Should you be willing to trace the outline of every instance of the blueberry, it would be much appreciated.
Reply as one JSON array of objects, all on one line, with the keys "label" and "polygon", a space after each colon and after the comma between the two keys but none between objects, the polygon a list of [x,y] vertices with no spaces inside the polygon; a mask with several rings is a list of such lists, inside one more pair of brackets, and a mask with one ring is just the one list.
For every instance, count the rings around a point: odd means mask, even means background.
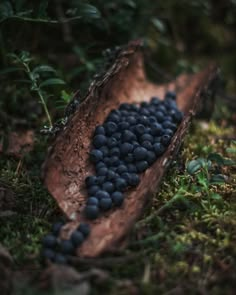
[{"label": "blueberry", "polygon": [[132,152],[133,150],[133,144],[126,142],[124,144],[123,142],[120,146],[120,151],[121,155],[127,155],[127,154]]},{"label": "blueberry", "polygon": [[135,148],[140,146],[140,144],[136,141],[132,141],[133,149],[135,149]]},{"label": "blueberry", "polygon": [[80,223],[79,227],[78,227],[77,231],[82,233],[84,237],[87,237],[90,233],[90,228],[89,224],[84,223]]},{"label": "blueberry", "polygon": [[110,170],[109,169],[106,177],[107,180],[114,180],[117,176],[117,175],[114,171]]},{"label": "blueberry", "polygon": [[107,143],[107,137],[104,135],[96,135],[93,139],[93,144],[96,148],[100,148],[101,147]]},{"label": "blueberry", "polygon": [[123,191],[127,188],[127,184],[126,180],[120,177],[121,178],[117,178],[115,181],[115,186],[118,191]]},{"label": "blueberry", "polygon": [[140,124],[142,124],[146,126],[149,125],[149,121],[148,116],[142,115],[140,116],[139,116],[138,120]]},{"label": "blueberry", "polygon": [[97,171],[97,176],[106,176],[108,171],[109,170],[105,167],[101,167],[103,168],[99,168]]},{"label": "blueberry", "polygon": [[151,124],[151,128],[150,132],[153,136],[157,136],[162,134],[163,132],[162,125],[160,125],[160,124],[156,122],[156,123]]},{"label": "blueberry", "polygon": [[141,108],[139,112],[140,114],[148,117],[150,114],[149,110],[145,108]]},{"label": "blueberry", "polygon": [[120,122],[118,125],[118,130],[121,131],[121,130],[125,130],[129,129],[129,123],[127,122]]},{"label": "blueberry", "polygon": [[125,172],[127,172],[127,167],[124,165],[119,165],[117,168],[116,173],[121,174]]},{"label": "blueberry", "polygon": [[166,134],[161,137],[161,142],[164,146],[168,146],[170,144],[171,140],[171,136]]},{"label": "blueberry", "polygon": [[143,108],[147,108],[149,105],[149,103],[145,101],[144,101],[140,103],[140,106]]},{"label": "blueberry", "polygon": [[122,135],[122,133],[120,132],[115,132],[112,136],[118,140],[120,140]]},{"label": "blueberry", "polygon": [[157,120],[155,116],[151,116],[147,119],[149,119],[149,123],[152,124],[157,122]]},{"label": "blueberry", "polygon": [[53,224],[52,227],[52,232],[55,236],[59,236],[58,235],[61,229],[64,224],[63,222],[57,222]]},{"label": "blueberry", "polygon": [[177,110],[173,112],[173,110],[171,114],[172,117],[174,122],[179,123],[182,121],[183,117],[183,113]]},{"label": "blueberry", "polygon": [[86,205],[98,205],[98,199],[95,197],[90,197],[88,198],[86,203],[88,204]]},{"label": "blueberry", "polygon": [[144,125],[142,124],[137,124],[135,127],[135,133],[138,135],[142,135],[144,133],[146,129]]},{"label": "blueberry", "polygon": [[107,192],[110,193],[112,193],[114,190],[114,186],[112,182],[107,182],[109,181],[105,182],[102,186],[102,189]]},{"label": "blueberry", "polygon": [[[95,167],[96,171],[99,171],[99,169],[104,168],[106,168],[106,164],[102,161],[101,161],[95,164],[97,165]],[[97,182],[97,177],[96,180]]]},{"label": "blueberry", "polygon": [[120,164],[120,160],[119,157],[115,156],[112,156],[109,161],[109,165],[112,166],[118,166]]},{"label": "blueberry", "polygon": [[97,184],[96,180],[97,182],[97,180],[96,176],[88,176],[87,178],[86,176],[85,182],[87,186],[87,187],[92,186]]},{"label": "blueberry", "polygon": [[155,105],[159,105],[161,101],[160,100],[158,97],[152,97],[151,100],[151,104]]},{"label": "blueberry", "polygon": [[140,138],[140,142],[149,141],[151,143],[153,143],[154,138],[153,137],[153,136],[147,133],[144,133]]},{"label": "blueberry", "polygon": [[147,154],[147,159],[146,159],[149,165],[153,164],[155,162],[156,158],[156,154],[154,152],[150,151],[148,151]]},{"label": "blueberry", "polygon": [[118,144],[118,142],[116,138],[113,137],[109,137],[111,138],[108,138],[107,145],[109,148],[112,148],[117,146]]},{"label": "blueberry", "polygon": [[155,115],[156,118],[159,123],[163,122],[165,118],[164,114],[162,113],[164,112],[158,111],[157,111]]},{"label": "blueberry", "polygon": [[103,158],[104,157],[108,156],[109,152],[109,150],[107,146],[102,146],[100,149],[100,150],[103,154]]},{"label": "blueberry", "polygon": [[163,128],[167,129],[171,129],[175,130],[176,129],[176,125],[171,122],[172,121],[166,120],[162,123]]},{"label": "blueberry", "polygon": [[153,149],[152,143],[149,141],[143,141],[141,145],[143,145],[141,146],[145,148],[145,149],[149,150],[149,151]]},{"label": "blueberry", "polygon": [[121,174],[120,177],[124,179],[125,179],[126,182],[129,183],[130,175],[130,173],[129,172],[125,172]]},{"label": "blueberry", "polygon": [[120,149],[118,147],[114,147],[110,150],[109,155],[112,156],[118,156],[119,158],[120,154]]},{"label": "blueberry", "polygon": [[90,195],[95,195],[96,193],[100,188],[98,185],[94,185],[90,187],[89,186],[88,193]]},{"label": "blueberry", "polygon": [[100,150],[96,149],[93,149],[90,153],[90,158],[92,162],[96,163],[103,159],[103,154]]},{"label": "blueberry", "polygon": [[99,210],[98,206],[94,205],[87,205],[85,208],[85,214],[87,218],[91,219],[95,219],[97,218],[99,214]]},{"label": "blueberry", "polygon": [[[105,176],[98,176],[97,178],[97,182],[100,187],[104,182],[105,182],[106,178]],[[96,195],[97,190],[95,193]]]},{"label": "blueberry", "polygon": [[72,234],[70,238],[71,242],[73,243],[74,247],[78,247],[79,246],[83,243],[84,239],[84,237],[87,235],[84,235],[83,230],[88,236],[87,232],[88,234],[89,232],[90,231],[83,226],[82,227],[83,231],[79,228],[82,226],[79,226],[78,230],[75,230]]},{"label": "blueberry", "polygon": [[154,151],[156,155],[157,156],[161,156],[165,151],[165,147],[160,143],[155,143],[153,146]]},{"label": "blueberry", "polygon": [[105,135],[105,129],[102,125],[98,125],[95,129],[94,135]]},{"label": "blueberry", "polygon": [[74,247],[73,243],[69,240],[62,240],[60,244],[60,249],[63,254],[73,254],[74,250],[75,250]]},{"label": "blueberry", "polygon": [[162,104],[158,106],[158,111],[160,111],[164,114],[168,113],[167,112],[166,107]]},{"label": "blueberry", "polygon": [[127,122],[131,125],[135,125],[137,122],[136,118],[133,116],[131,116],[127,118]]},{"label": "blueberry", "polygon": [[135,173],[131,173],[130,175],[128,184],[131,186],[137,186],[139,184],[140,180],[139,176]]},{"label": "blueberry", "polygon": [[135,134],[132,132],[128,130],[125,130],[122,135],[122,138],[123,142],[132,142],[132,141],[137,139]]},{"label": "blueberry", "polygon": [[119,109],[122,110],[130,110],[130,104],[126,103],[122,103],[121,105],[120,103]]},{"label": "blueberry", "polygon": [[117,131],[117,124],[115,122],[109,121],[108,122],[104,124],[104,129],[105,127],[106,133],[107,135],[111,135]]},{"label": "blueberry", "polygon": [[173,91],[167,91],[165,95],[165,99],[169,98],[175,100],[176,98],[176,93]]},{"label": "blueberry", "polygon": [[103,198],[99,201],[99,205],[101,209],[101,210],[106,211],[110,209],[111,209],[112,205],[112,199],[110,198]]},{"label": "blueberry", "polygon": [[113,192],[111,196],[112,198],[112,200],[115,206],[121,206],[124,200],[124,197],[122,193],[118,191],[114,191],[116,192]]},{"label": "blueberry", "polygon": [[51,234],[49,234],[44,237],[43,238],[42,242],[43,246],[49,248],[53,248],[57,246],[57,240],[55,236]]},{"label": "blueberry", "polygon": [[142,147],[138,147],[134,149],[134,157],[136,161],[144,160],[146,158],[147,154],[147,149],[146,149]]},{"label": "blueberry", "polygon": [[145,171],[149,166],[148,162],[146,161],[139,161],[137,162],[136,163],[136,167],[138,172],[140,173]]},{"label": "blueberry", "polygon": [[66,264],[67,263],[67,259],[65,255],[58,253],[56,253],[54,260],[55,263],[60,264]]},{"label": "blueberry", "polygon": [[154,137],[154,143],[160,143],[161,140],[161,136],[158,136]]},{"label": "blueberry", "polygon": [[52,249],[46,248],[42,250],[42,256],[46,259],[51,260],[49,261],[54,261],[55,257],[55,253]]},{"label": "blueberry", "polygon": [[106,122],[110,122],[119,123],[120,121],[120,114],[112,113],[110,113],[106,120]]},{"label": "blueberry", "polygon": [[164,131],[164,135],[170,135],[168,136],[172,137],[174,133],[171,129],[165,129]]},{"label": "blueberry", "polygon": [[110,198],[110,194],[108,192],[100,190],[100,191],[97,192],[95,196],[97,199],[108,198]]},{"label": "blueberry", "polygon": [[132,173],[136,173],[137,171],[137,169],[135,165],[133,164],[128,164],[127,166],[128,172]]}]

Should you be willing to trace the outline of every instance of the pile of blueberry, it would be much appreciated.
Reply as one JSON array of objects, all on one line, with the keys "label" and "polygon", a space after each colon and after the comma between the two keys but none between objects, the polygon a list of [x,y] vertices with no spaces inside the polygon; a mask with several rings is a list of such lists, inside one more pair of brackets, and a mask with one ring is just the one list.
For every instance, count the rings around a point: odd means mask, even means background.
[{"label": "pile of blueberry", "polygon": [[[151,98],[151,102],[142,102],[140,105],[124,103],[119,106],[119,109],[111,111],[103,124],[96,127],[93,138],[93,148],[90,152],[90,160],[94,163],[96,174],[88,176],[85,180],[88,193],[88,197],[84,212],[86,218],[92,220],[97,218],[101,213],[109,210],[113,207],[121,206],[125,197],[124,193],[128,188],[137,186],[140,181],[139,174],[142,173],[152,165],[166,150],[171,141],[173,135],[177,129],[178,125],[182,120],[183,115],[178,109],[176,103],[176,94],[173,92],[167,92],[163,101],[156,97]],[[81,224],[76,231],[72,233],[70,240],[58,241],[56,235],[60,232],[59,226],[53,229],[54,235],[49,235],[45,237],[43,242],[44,248],[44,257],[58,263],[65,263],[67,259],[65,255],[73,255],[76,249],[83,241],[89,233],[89,227],[85,224]]]}]

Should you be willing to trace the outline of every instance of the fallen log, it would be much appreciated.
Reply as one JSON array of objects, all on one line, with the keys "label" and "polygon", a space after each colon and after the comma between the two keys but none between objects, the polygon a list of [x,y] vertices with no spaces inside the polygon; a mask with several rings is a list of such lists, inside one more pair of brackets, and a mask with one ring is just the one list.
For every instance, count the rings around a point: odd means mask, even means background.
[{"label": "fallen log", "polygon": [[85,186],[85,178],[94,173],[94,168],[89,159],[88,154],[91,148],[91,140],[95,127],[102,123],[111,110],[118,108],[119,104],[124,102],[131,103],[138,103],[144,101],[149,101],[152,96],[158,96],[162,99],[166,90],[173,90],[177,92],[177,105],[184,114],[184,118],[173,137],[171,143],[165,153],[148,169],[141,176],[141,183],[134,189],[129,189],[126,193],[125,201],[120,209],[113,209],[94,221],[85,220],[91,225],[91,234],[77,250],[77,255],[81,257],[94,257],[120,246],[136,221],[141,215],[145,206],[151,198],[153,193],[157,192],[162,178],[170,163],[178,152],[191,120],[194,115],[201,110],[205,103],[204,99],[208,99],[214,95],[214,82],[219,74],[217,68],[213,65],[195,75],[182,75],[172,82],[164,85],[157,85],[150,82],[146,79],[144,69],[141,42],[135,41],[130,43],[119,51],[114,62],[105,73],[97,78],[91,85],[85,98],[64,128],[56,138],[49,150],[48,155],[43,166],[43,174],[44,182],[50,193],[57,201],[59,206],[70,222],[65,225],[61,232],[61,238],[68,238],[70,234],[78,225],[81,221],[85,221],[83,211],[86,202],[87,194]]}]

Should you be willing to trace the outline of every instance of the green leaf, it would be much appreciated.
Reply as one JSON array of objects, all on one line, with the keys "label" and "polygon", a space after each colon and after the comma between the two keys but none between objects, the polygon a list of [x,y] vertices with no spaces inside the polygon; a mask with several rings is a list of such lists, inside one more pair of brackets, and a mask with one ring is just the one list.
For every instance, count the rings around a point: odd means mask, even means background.
[{"label": "green leaf", "polygon": [[54,78],[50,78],[52,79],[48,79],[43,82],[39,85],[39,88],[42,88],[47,86],[60,85],[64,85],[65,83],[62,79]]},{"label": "green leaf", "polygon": [[0,6],[0,22],[8,18],[9,18],[14,15],[13,9],[11,3],[8,1],[1,1]]},{"label": "green leaf", "polygon": [[82,16],[83,16],[91,18],[100,18],[101,16],[100,12],[95,6],[88,4],[83,4],[80,8],[82,9],[80,9]]},{"label": "green leaf", "polygon": [[222,199],[221,195],[220,195],[216,193],[213,193],[210,195],[212,199],[218,201],[222,201]]},{"label": "green leaf", "polygon": [[54,72],[55,74],[56,70],[50,66],[46,65],[41,65],[36,67],[35,67],[32,72],[33,74],[37,73],[48,72]]},{"label": "green leaf", "polygon": [[192,175],[201,169],[202,165],[200,164],[198,160],[193,160],[187,163],[187,172],[191,175]]},{"label": "green leaf", "polygon": [[22,69],[18,67],[11,67],[4,69],[0,71],[0,75],[4,75],[10,73],[18,71],[21,71]]},{"label": "green leaf", "polygon": [[218,164],[219,165],[223,165],[224,163],[224,159],[220,154],[216,153],[210,153],[208,156],[208,160],[212,161]]},{"label": "green leaf", "polygon": [[225,183],[225,176],[221,174],[215,174],[217,175],[213,175],[210,180],[210,183],[213,184],[220,184]]}]

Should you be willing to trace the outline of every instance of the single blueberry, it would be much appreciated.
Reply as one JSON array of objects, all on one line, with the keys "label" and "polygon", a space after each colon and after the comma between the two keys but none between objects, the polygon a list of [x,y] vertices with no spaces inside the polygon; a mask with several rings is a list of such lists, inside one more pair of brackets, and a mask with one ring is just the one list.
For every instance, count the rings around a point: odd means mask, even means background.
[{"label": "single blueberry", "polygon": [[112,156],[111,158],[110,156],[109,165],[110,166],[118,166],[120,164],[120,160],[118,156]]},{"label": "single blueberry", "polygon": [[133,164],[127,164],[128,172],[132,173],[136,173],[137,171],[137,169],[135,165]]},{"label": "single blueberry", "polygon": [[95,129],[94,135],[105,135],[105,129],[102,125],[98,125]]},{"label": "single blueberry", "polygon": [[111,138],[108,138],[107,145],[109,148],[113,148],[117,146],[118,144],[118,142],[116,138],[113,137],[109,137]]},{"label": "single blueberry", "polygon": [[125,110],[129,111],[131,108],[130,104],[126,103],[122,103],[121,105],[120,103],[119,110]]},{"label": "single blueberry", "polygon": [[104,129],[105,127],[106,133],[107,135],[111,135],[117,131],[117,124],[111,121],[108,122],[104,124]]},{"label": "single blueberry", "polygon": [[116,190],[123,192],[127,187],[127,183],[126,180],[120,177],[121,178],[117,178],[115,181],[115,184]]},{"label": "single blueberry", "polygon": [[[106,164],[102,161],[101,161],[97,163],[96,164],[95,168],[96,170],[97,173],[99,170],[99,169],[104,168],[106,168]],[[97,179],[96,180],[97,182]]]},{"label": "single blueberry", "polygon": [[[105,176],[98,176],[97,178],[97,182],[100,187],[104,182],[105,182],[106,178]],[[95,193],[96,195],[96,192]]]},{"label": "single blueberry", "polygon": [[105,198],[110,198],[110,194],[106,191],[103,191],[101,190],[96,193],[95,197],[100,200],[100,199]]},{"label": "single blueberry", "polygon": [[121,155],[127,155],[127,154],[132,152],[133,150],[133,144],[126,142],[125,142],[121,144],[120,147],[120,151]]},{"label": "single blueberry", "polygon": [[168,146],[170,144],[171,140],[171,136],[166,134],[161,137],[161,142],[164,146]]},{"label": "single blueberry", "polygon": [[97,170],[97,176],[106,176],[108,171],[108,168],[104,167],[103,167]]},{"label": "single blueberry", "polygon": [[[98,199],[95,197],[89,197],[87,200],[86,204],[89,205],[98,205]],[[96,194],[97,196],[97,193]]]},{"label": "single blueberry", "polygon": [[157,122],[157,120],[155,116],[151,116],[147,119],[149,119],[149,123],[152,124]]},{"label": "single blueberry", "polygon": [[155,105],[159,105],[161,101],[160,100],[158,97],[152,97],[151,100],[151,104]]},{"label": "single blueberry", "polygon": [[93,149],[90,153],[90,158],[93,163],[96,163],[102,160],[103,158],[103,154],[100,150],[96,149]]},{"label": "single blueberry", "polygon": [[88,194],[91,195],[95,195],[96,193],[100,188],[98,185],[94,185],[88,188]]},{"label": "single blueberry", "polygon": [[53,224],[52,227],[52,233],[56,236],[58,236],[59,233],[64,224],[63,222],[57,222]]},{"label": "single blueberry", "polygon": [[54,262],[58,264],[66,264],[67,263],[67,259],[66,256],[60,253],[56,253],[55,255]]},{"label": "single blueberry", "polygon": [[138,147],[134,149],[134,157],[136,161],[138,161],[146,159],[147,153],[147,149],[146,149],[143,147]]},{"label": "single blueberry", "polygon": [[[79,226],[78,230],[75,230],[71,235],[70,239],[74,246],[74,247],[78,247],[79,246],[83,243],[84,239],[84,237],[85,237],[88,232],[89,234],[89,230],[83,227],[85,226],[82,226],[82,229],[81,231],[80,226]],[[84,233],[83,231],[82,231],[84,228]],[[86,234],[84,234],[85,231]]]},{"label": "single blueberry", "polygon": [[129,125],[135,125],[137,123],[137,119],[133,116],[131,116],[127,118],[127,123],[128,121]]},{"label": "single blueberry", "polygon": [[154,143],[160,143],[161,140],[161,136],[158,136],[154,137]]},{"label": "single blueberry", "polygon": [[135,173],[131,173],[130,175],[128,184],[131,186],[137,186],[139,184],[140,180],[139,176]]},{"label": "single blueberry", "polygon": [[140,108],[139,114],[140,112],[140,114],[148,117],[150,114],[149,110],[146,108]]},{"label": "single blueberry", "polygon": [[174,100],[176,99],[176,93],[173,91],[167,91],[165,95],[165,99],[170,98]]},{"label": "single blueberry", "polygon": [[96,148],[100,148],[101,147],[107,143],[107,137],[104,135],[96,135],[93,139],[93,144]]},{"label": "single blueberry", "polygon": [[147,154],[147,159],[146,159],[149,165],[151,165],[155,162],[157,157],[156,158],[156,154],[152,151],[148,151]]},{"label": "single blueberry", "polygon": [[141,145],[143,145],[141,146],[150,151],[153,150],[153,146],[151,142],[149,141],[143,141]]},{"label": "single blueberry", "polygon": [[49,248],[53,248],[57,246],[57,240],[55,236],[51,234],[49,234],[44,237],[43,238],[42,243],[44,247]]},{"label": "single blueberry", "polygon": [[156,143],[153,145],[153,149],[156,155],[157,156],[161,156],[165,151],[165,147],[160,143]]},{"label": "single blueberry", "polygon": [[103,157],[107,157],[109,153],[109,150],[107,146],[102,146],[100,149],[100,150],[103,154]]},{"label": "single blueberry", "polygon": [[156,122],[152,124],[151,123],[151,128],[150,132],[153,136],[157,136],[162,134],[163,132],[162,125]]},{"label": "single blueberry", "polygon": [[127,122],[120,122],[118,125],[118,130],[120,131],[129,129],[129,123]]},{"label": "single blueberry", "polygon": [[122,138],[123,142],[131,142],[137,139],[135,134],[132,132],[128,130],[124,130],[126,131],[123,131]]},{"label": "single blueberry", "polygon": [[111,209],[112,205],[112,199],[110,198],[102,198],[101,200],[100,198],[99,205],[101,210],[106,211],[110,209]]},{"label": "single blueberry", "polygon": [[90,233],[90,228],[89,224],[84,223],[80,223],[80,225],[78,227],[77,231],[82,233],[84,237],[87,237]]},{"label": "single blueberry", "polygon": [[172,121],[166,120],[162,123],[163,128],[167,129],[171,129],[176,130],[176,125],[171,122]]},{"label": "single blueberry", "polygon": [[153,141],[154,139],[152,135],[147,133],[145,133],[140,137],[140,141],[141,143],[145,141],[150,141],[148,142],[153,143]]},{"label": "single blueberry", "polygon": [[95,219],[97,218],[99,214],[99,210],[98,206],[94,205],[87,205],[85,208],[85,214],[88,219]]},{"label": "single blueberry", "polygon": [[46,248],[45,247],[42,251],[42,253],[41,253],[44,258],[50,260],[50,261],[54,261],[55,257],[55,253],[52,249]]},{"label": "single blueberry", "polygon": [[97,184],[96,180],[97,182],[97,180],[96,176],[87,176],[85,180],[86,185],[87,187],[92,186]]},{"label": "single blueberry", "polygon": [[171,138],[173,136],[174,132],[170,129],[165,129],[164,132],[163,136],[164,135],[169,135]]},{"label": "single blueberry", "polygon": [[112,193],[114,190],[114,186],[112,182],[106,181],[108,182],[103,183],[102,188],[103,190],[109,193]]},{"label": "single blueberry", "polygon": [[164,112],[158,111],[157,111],[155,115],[156,118],[159,123],[163,122],[165,118],[164,114],[162,113]]},{"label": "single blueberry", "polygon": [[178,110],[173,111],[175,112],[171,111],[171,115],[173,119],[174,122],[179,123],[182,121],[183,117],[183,113]]},{"label": "single blueberry", "polygon": [[110,180],[114,180],[117,176],[117,174],[113,171],[109,169],[107,174],[106,179],[110,181]]},{"label": "single blueberry", "polygon": [[136,163],[136,167],[138,172],[141,173],[145,171],[149,166],[148,162],[146,161],[139,161],[137,162]]},{"label": "single blueberry", "polygon": [[124,197],[122,193],[118,191],[114,191],[116,192],[113,192],[111,196],[112,198],[113,204],[116,206],[121,206],[124,200]]},{"label": "single blueberry", "polygon": [[119,141],[121,139],[122,133],[120,132],[115,132],[112,136],[115,138]]},{"label": "single blueberry", "polygon": [[73,243],[69,240],[62,240],[60,243],[60,251],[64,254],[73,254],[73,253],[75,249]]},{"label": "single blueberry", "polygon": [[120,155],[120,149],[117,147],[112,147],[114,148],[110,149],[109,155],[111,156],[115,156],[119,157]]},{"label": "single blueberry", "polygon": [[110,113],[107,118],[106,121],[106,122],[110,122],[119,123],[120,121],[120,114]]},{"label": "single blueberry", "polygon": [[166,107],[162,104],[158,106],[158,111],[160,111],[164,114],[168,113],[167,112],[167,111]]},{"label": "single blueberry", "polygon": [[130,173],[129,172],[125,172],[121,174],[120,177],[124,179],[125,179],[126,182],[129,183],[130,175]]},{"label": "single blueberry", "polygon": [[148,116],[142,115],[140,117],[139,115],[138,121],[139,123],[144,125],[147,126],[149,125],[149,121]]},{"label": "single blueberry", "polygon": [[135,149],[135,148],[140,146],[140,144],[136,141],[132,141],[133,149]]},{"label": "single blueberry", "polygon": [[124,158],[124,162],[127,163],[133,163],[134,161],[134,157],[132,153],[127,154]]},{"label": "single blueberry", "polygon": [[144,133],[146,129],[144,125],[142,124],[137,124],[135,127],[135,133],[138,135],[142,135]]},{"label": "single blueberry", "polygon": [[127,172],[127,167],[124,165],[119,165],[117,168],[116,173],[121,174],[125,172]]}]

